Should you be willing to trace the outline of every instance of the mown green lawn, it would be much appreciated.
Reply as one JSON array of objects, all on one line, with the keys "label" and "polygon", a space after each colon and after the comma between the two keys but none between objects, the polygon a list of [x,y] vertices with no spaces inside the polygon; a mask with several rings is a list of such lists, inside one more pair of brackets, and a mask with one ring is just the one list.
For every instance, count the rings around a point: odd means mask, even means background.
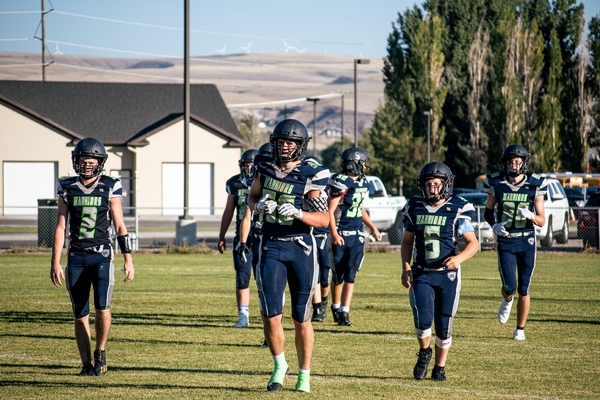
[{"label": "mown green lawn", "polygon": [[400,284],[399,253],[368,253],[357,280],[351,312],[352,328],[334,326],[331,316],[315,327],[316,342],[311,373],[312,394],[294,393],[297,369],[292,323],[288,312],[285,316],[287,360],[291,367],[282,393],[274,394],[264,391],[273,365],[269,351],[258,346],[263,337],[253,281],[250,329],[230,328],[237,319],[234,274],[230,255],[135,254],[136,280],[124,284],[119,271],[113,301],[113,325],[107,349],[109,372],[103,377],[76,377],[81,367],[73,334],[71,309],[67,289],[54,287],[49,280],[49,255],[0,254],[0,398],[84,399],[89,398],[159,399],[216,398],[379,398],[412,399],[420,398],[481,399],[599,398],[600,388],[600,255],[590,254],[539,253],[532,286],[532,306],[525,343],[512,340],[516,312],[505,326],[498,323],[496,313],[501,297],[495,252],[484,252],[463,265],[461,301],[454,325],[453,343],[446,367],[448,382],[414,381],[412,371],[418,349],[406,290]]}]

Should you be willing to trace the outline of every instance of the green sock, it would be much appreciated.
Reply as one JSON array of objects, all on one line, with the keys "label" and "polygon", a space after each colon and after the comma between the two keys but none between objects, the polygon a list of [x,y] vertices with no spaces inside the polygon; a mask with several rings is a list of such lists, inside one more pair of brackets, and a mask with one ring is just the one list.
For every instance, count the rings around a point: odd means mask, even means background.
[{"label": "green sock", "polygon": [[274,369],[270,379],[268,383],[269,385],[272,383],[278,383],[283,386],[284,379],[286,374],[288,370],[288,367],[287,362],[283,361],[281,362],[277,362],[277,360],[274,364]]},{"label": "green sock", "polygon": [[296,391],[304,392],[309,393],[310,391],[310,372],[308,371],[299,371],[298,374],[298,381],[296,387]]}]

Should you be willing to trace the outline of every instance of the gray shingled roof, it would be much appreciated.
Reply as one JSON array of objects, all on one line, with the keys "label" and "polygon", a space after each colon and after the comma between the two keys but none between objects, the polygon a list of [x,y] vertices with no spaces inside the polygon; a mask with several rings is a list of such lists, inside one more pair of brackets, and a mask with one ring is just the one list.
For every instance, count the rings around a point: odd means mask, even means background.
[{"label": "gray shingled roof", "polygon": [[[129,143],[133,145],[145,145],[143,139],[165,126],[173,123],[183,118],[183,84],[68,82],[14,81],[0,81],[0,99],[7,103],[35,116],[73,136],[98,138],[106,144],[113,145]],[[243,144],[243,140],[216,86],[211,84],[190,85],[190,112],[192,121],[230,140],[230,145],[237,147]]]}]

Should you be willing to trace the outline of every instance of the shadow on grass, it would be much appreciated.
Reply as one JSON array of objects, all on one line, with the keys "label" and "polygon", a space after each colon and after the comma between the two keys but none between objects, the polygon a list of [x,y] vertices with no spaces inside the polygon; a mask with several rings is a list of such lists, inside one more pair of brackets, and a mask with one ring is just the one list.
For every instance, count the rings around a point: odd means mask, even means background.
[{"label": "shadow on grass", "polygon": [[[72,377],[76,380],[80,379],[82,380],[91,379],[90,383],[54,382],[7,380],[0,380],[0,387],[5,386],[22,386],[36,385],[52,387],[59,387],[63,386],[76,387],[122,387],[143,389],[150,388],[191,389],[197,388],[210,389],[223,389],[253,392],[257,391],[260,392],[264,391],[246,388],[237,388],[217,386],[209,386],[205,387],[199,386],[188,386],[141,384],[137,385],[133,384],[104,384],[103,378],[91,377],[77,377],[79,367],[75,368],[71,365],[50,364],[40,365],[34,364],[4,363],[0,363],[0,367],[5,371],[8,369],[25,368],[42,370],[38,373],[43,373],[48,370],[56,371],[61,370],[73,370],[73,374],[61,374],[61,376]],[[114,373],[123,372],[132,373],[149,372],[172,373],[207,374],[211,374],[237,376],[245,376],[268,377],[272,372],[258,371],[225,370],[177,367],[172,368],[156,366],[121,366],[109,365],[109,371]],[[406,378],[399,376],[353,375],[348,375],[344,374],[344,379],[387,380],[404,380],[413,381],[412,376],[406,376]],[[338,374],[319,374],[311,373],[311,376],[323,378],[339,378]],[[288,373],[287,376],[295,378],[298,374]]]},{"label": "shadow on grass", "polygon": [[134,384],[130,383],[122,384],[98,382],[99,383],[59,382],[29,381],[20,380],[4,380],[0,382],[0,387],[28,387],[51,388],[70,388],[68,389],[80,388],[84,389],[89,388],[99,388],[106,389],[113,388],[149,390],[214,390],[246,393],[257,392],[264,392],[262,390],[245,387],[215,386],[185,385],[159,384]]}]

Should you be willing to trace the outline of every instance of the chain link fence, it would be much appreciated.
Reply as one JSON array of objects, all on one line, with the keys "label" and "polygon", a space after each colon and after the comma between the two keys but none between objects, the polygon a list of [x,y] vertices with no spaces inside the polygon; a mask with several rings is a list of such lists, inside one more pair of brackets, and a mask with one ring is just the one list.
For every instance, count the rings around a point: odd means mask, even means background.
[{"label": "chain link fence", "polygon": [[[132,245],[135,250],[167,248],[173,246],[186,246],[201,245],[213,249],[217,248],[219,230],[223,208],[216,208],[205,210],[208,215],[192,216],[187,219],[180,219],[177,210],[170,210],[150,208],[124,208],[125,220],[129,232],[132,238]],[[11,250],[26,249],[43,251],[52,247],[57,214],[56,199],[39,200],[37,209],[29,207],[0,207],[0,250]],[[598,217],[600,208],[590,207],[572,208],[566,226],[555,228],[551,242],[544,240],[537,240],[538,251],[577,252],[598,252],[600,221]],[[484,220],[475,224],[475,232],[478,237],[482,251],[496,251],[496,240],[491,228]],[[231,250],[235,229],[233,220],[226,234],[227,246]],[[376,246],[389,246],[389,250],[397,250],[400,246],[390,246],[386,235],[383,243]],[[478,214],[483,215],[483,210]]]}]

